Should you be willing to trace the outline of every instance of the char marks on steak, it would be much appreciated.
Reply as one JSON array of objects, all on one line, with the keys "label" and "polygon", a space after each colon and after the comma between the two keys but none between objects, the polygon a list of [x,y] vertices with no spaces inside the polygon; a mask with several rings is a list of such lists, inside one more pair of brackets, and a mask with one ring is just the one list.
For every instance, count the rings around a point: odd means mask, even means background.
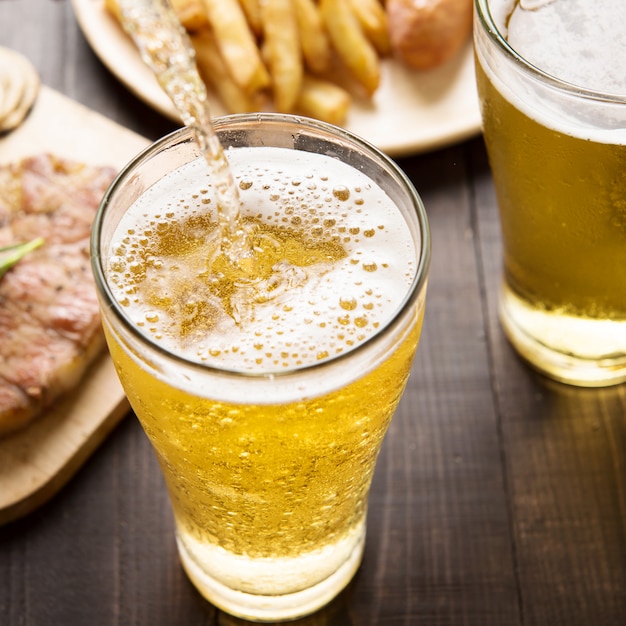
[{"label": "char marks on steak", "polygon": [[97,300],[90,264],[89,239],[93,220],[98,204],[115,174],[113,168],[93,166],[49,155],[38,155],[10,165],[0,166],[0,248],[42,237],[46,243],[22,259],[0,279],[0,434],[10,432],[27,424],[62,395],[77,385],[91,362],[104,346]]}]

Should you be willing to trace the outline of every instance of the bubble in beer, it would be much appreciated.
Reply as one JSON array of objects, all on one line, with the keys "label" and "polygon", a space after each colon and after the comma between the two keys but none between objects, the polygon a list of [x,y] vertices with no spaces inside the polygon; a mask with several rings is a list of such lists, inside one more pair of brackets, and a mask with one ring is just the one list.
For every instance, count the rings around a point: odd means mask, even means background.
[{"label": "bubble in beer", "polygon": [[334,197],[341,201],[347,201],[350,197],[350,190],[346,186],[342,185],[338,185],[333,188],[332,193]]},{"label": "bubble in beer", "polygon": [[340,297],[339,303],[341,308],[348,311],[356,309],[357,305],[357,300],[353,297],[345,298],[347,297]]}]

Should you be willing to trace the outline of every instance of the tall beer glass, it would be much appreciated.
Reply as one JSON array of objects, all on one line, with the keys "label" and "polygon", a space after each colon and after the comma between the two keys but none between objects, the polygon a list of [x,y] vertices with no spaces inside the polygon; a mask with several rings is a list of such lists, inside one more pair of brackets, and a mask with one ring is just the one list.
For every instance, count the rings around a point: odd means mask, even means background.
[{"label": "tall beer glass", "polygon": [[369,487],[383,438],[406,383],[421,329],[430,252],[427,218],[415,189],[394,163],[375,148],[348,133],[322,123],[287,116],[258,114],[220,118],[214,123],[240,192],[242,226],[248,231],[255,255],[230,264],[220,257],[215,204],[210,174],[188,130],[178,131],[153,145],[126,167],[105,196],[96,219],[92,238],[93,264],[109,348],[123,386],[160,462],[173,508],[180,559],[191,580],[205,597],[231,614],[258,621],[290,619],[310,613],[330,601],[350,581],[362,558]]},{"label": "tall beer glass", "polygon": [[626,381],[626,3],[622,0],[475,0],[474,35],[478,85],[485,139],[499,204],[504,250],[504,274],[500,298],[500,316],[505,332],[519,353],[538,370],[562,382],[585,386],[601,386]]}]

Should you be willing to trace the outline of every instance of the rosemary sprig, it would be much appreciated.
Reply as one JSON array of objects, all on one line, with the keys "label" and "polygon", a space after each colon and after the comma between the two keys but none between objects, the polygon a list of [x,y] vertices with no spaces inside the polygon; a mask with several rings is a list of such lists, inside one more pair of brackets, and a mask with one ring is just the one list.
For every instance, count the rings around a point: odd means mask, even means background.
[{"label": "rosemary sprig", "polygon": [[28,242],[16,244],[0,248],[0,280],[8,270],[27,254],[39,247],[44,243],[44,239],[41,236]]}]

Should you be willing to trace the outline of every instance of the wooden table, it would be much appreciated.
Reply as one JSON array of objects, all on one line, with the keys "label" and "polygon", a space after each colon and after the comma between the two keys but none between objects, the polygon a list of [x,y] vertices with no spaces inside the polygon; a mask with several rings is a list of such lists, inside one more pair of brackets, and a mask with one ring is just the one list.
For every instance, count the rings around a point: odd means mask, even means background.
[{"label": "wooden table", "polygon": [[[622,626],[626,621],[626,385],[602,390],[577,389],[549,382],[524,366],[504,338],[495,313],[500,257],[500,244],[494,192],[482,141],[479,137],[448,148],[398,161],[423,195],[432,228],[433,256],[424,333],[409,386],[385,441],[371,492],[368,537],[363,565],[348,589],[325,610],[296,624],[344,626],[470,626]],[[177,558],[167,496],[153,454],[135,418],[129,414],[55,498],[25,518],[0,528],[0,622],[3,626],[196,625],[240,625],[245,623],[222,613],[202,599],[185,577]],[[129,94],[95,57],[78,29],[69,0],[0,0],[0,44],[25,52],[36,66],[46,84],[153,140],[174,128],[174,124]]]}]

